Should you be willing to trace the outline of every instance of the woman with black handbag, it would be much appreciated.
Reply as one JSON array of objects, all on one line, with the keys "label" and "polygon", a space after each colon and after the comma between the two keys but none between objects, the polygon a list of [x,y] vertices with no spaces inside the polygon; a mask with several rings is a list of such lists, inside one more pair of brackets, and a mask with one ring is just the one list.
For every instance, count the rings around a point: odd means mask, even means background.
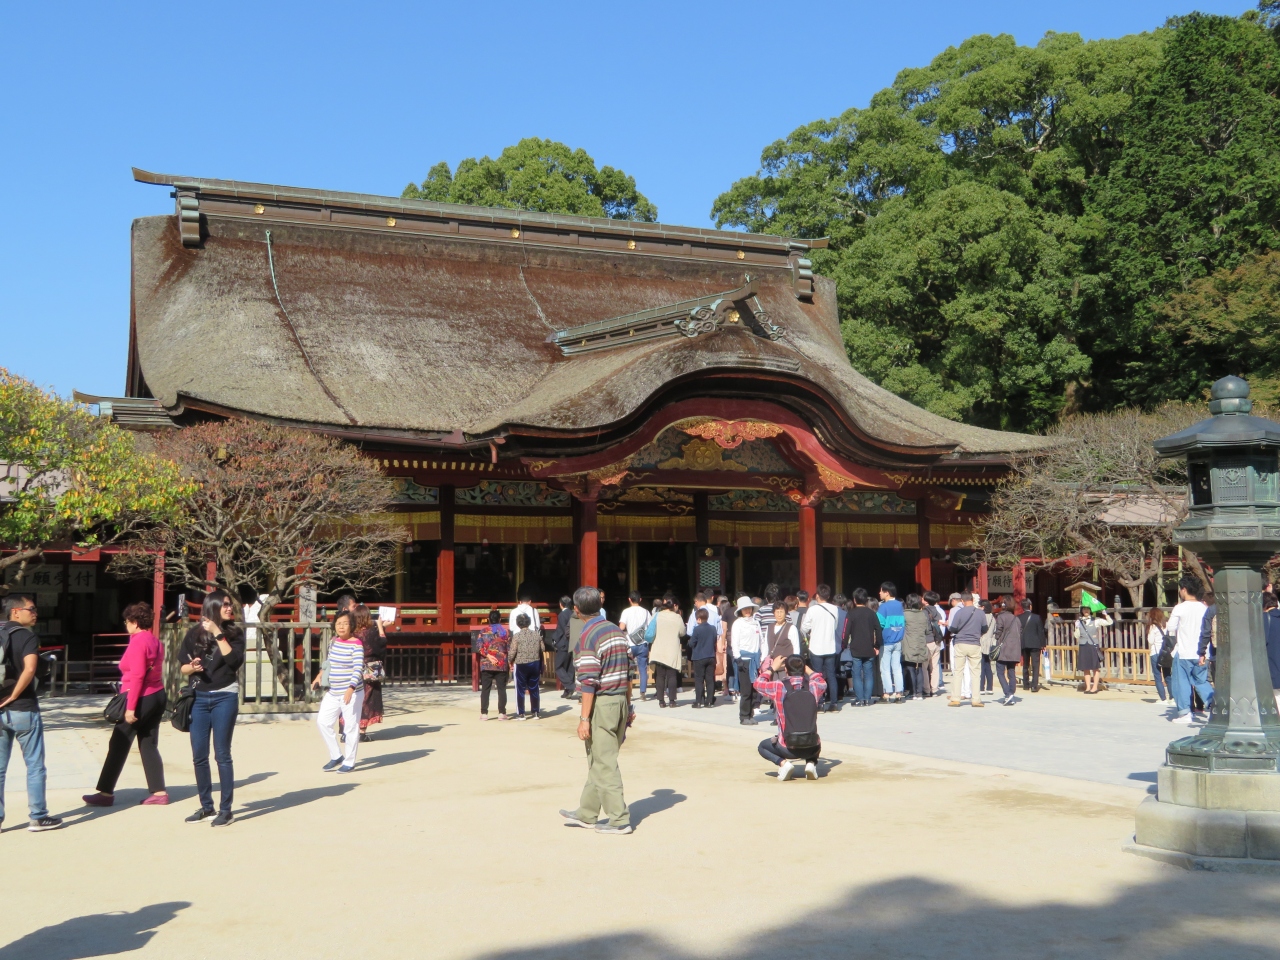
[{"label": "woman with black handbag", "polygon": [[[229,595],[219,590],[209,594],[203,601],[201,622],[189,630],[180,648],[179,657],[181,674],[191,679],[195,694],[191,709],[189,733],[201,809],[184,820],[189,823],[212,821],[211,826],[225,826],[231,822],[234,781],[231,745],[238,709],[238,672],[245,659],[245,639],[243,631],[235,624],[236,608]],[[209,757],[211,735],[218,770],[221,794],[219,811],[214,812]]]},{"label": "woman with black handbag", "polygon": [[163,762],[158,750],[158,735],[167,701],[162,676],[163,648],[152,631],[154,615],[150,604],[142,602],[127,606],[121,615],[130,638],[128,646],[119,663],[121,674],[120,692],[114,697],[104,713],[115,725],[95,793],[82,797],[87,805],[101,807],[113,807],[115,787],[136,737],[149,793],[140,803],[144,805],[168,805],[169,799],[165,784]]}]

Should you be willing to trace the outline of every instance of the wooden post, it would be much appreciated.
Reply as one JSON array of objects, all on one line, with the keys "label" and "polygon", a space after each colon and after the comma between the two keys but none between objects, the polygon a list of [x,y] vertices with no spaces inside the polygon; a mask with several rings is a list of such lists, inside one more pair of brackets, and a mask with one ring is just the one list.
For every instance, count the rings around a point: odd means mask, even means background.
[{"label": "wooden post", "polygon": [[636,591],[639,589],[638,572],[638,544],[634,541],[629,541],[627,545],[628,547],[628,591]]},{"label": "wooden post", "polygon": [[597,496],[593,493],[583,495],[579,498],[580,506],[580,533],[578,557],[579,586],[598,586],[598,542],[597,519]]},{"label": "wooden post", "polygon": [[816,593],[818,584],[817,529],[816,510],[813,503],[802,503],[799,508],[798,526],[799,534],[799,551],[800,587],[812,596]]},{"label": "wooden post", "polygon": [[693,498],[695,525],[695,544],[698,553],[710,545],[708,495],[706,491],[694,491]]},{"label": "wooden post", "polygon": [[452,632],[456,631],[454,543],[455,490],[453,485],[441,485],[440,490],[440,544],[438,557],[436,598],[439,611],[439,623],[442,630]]},{"label": "wooden post", "polygon": [[1026,566],[1024,561],[1020,560],[1012,567],[1012,582],[1013,598],[1019,612],[1021,611],[1021,602],[1027,597],[1026,582]]},{"label": "wooden post", "polygon": [[916,502],[917,506],[918,549],[919,555],[916,566],[915,577],[923,592],[933,590],[932,570],[931,525],[925,511],[926,505],[926,500],[922,498]]},{"label": "wooden post", "polygon": [[396,604],[404,603],[406,570],[405,567],[405,545],[396,545],[396,560],[394,580],[394,597]]},{"label": "wooden post", "polygon": [[155,558],[153,578],[152,606],[154,615],[153,626],[153,632],[156,637],[161,637],[161,629],[164,621],[162,611],[164,598],[165,578],[165,555],[163,551],[158,551]]},{"label": "wooden post", "polygon": [[984,561],[979,564],[977,572],[975,587],[978,597],[982,599],[988,599],[988,564]]},{"label": "wooden post", "polygon": [[214,591],[217,587],[217,560],[212,558],[207,560],[206,565],[206,594]]},{"label": "wooden post", "polygon": [[843,551],[844,549],[842,545],[834,546],[835,564],[833,591],[838,594],[844,593]]}]

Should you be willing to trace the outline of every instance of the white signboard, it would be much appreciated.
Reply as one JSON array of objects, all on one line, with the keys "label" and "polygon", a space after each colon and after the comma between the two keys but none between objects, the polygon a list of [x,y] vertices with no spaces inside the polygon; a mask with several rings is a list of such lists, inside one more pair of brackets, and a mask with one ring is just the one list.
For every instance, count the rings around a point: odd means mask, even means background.
[{"label": "white signboard", "polygon": [[[1013,593],[1013,576],[1012,571],[1000,571],[988,570],[988,590],[991,595]],[[1026,594],[1032,594],[1035,590],[1035,570],[1028,569],[1025,574],[1026,588]]]},{"label": "white signboard", "polygon": [[315,588],[310,586],[306,586],[299,589],[298,596],[298,616],[299,622],[308,623],[316,623],[317,609],[317,592]]}]

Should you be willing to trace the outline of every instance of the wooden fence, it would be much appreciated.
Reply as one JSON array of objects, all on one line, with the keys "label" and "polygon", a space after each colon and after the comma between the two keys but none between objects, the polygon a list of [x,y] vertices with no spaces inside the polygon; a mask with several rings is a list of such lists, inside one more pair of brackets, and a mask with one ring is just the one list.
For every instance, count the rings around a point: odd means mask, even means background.
[{"label": "wooden fence", "polygon": [[[1153,665],[1147,640],[1147,626],[1134,615],[1143,612],[1129,608],[1113,609],[1107,611],[1114,621],[1112,627],[1098,627],[1102,661],[1100,676],[1103,681],[1141,685],[1153,685]],[[1049,665],[1052,678],[1056,680],[1078,679],[1084,677],[1077,667],[1079,645],[1075,634],[1077,617],[1071,613],[1050,617],[1047,625]]]}]

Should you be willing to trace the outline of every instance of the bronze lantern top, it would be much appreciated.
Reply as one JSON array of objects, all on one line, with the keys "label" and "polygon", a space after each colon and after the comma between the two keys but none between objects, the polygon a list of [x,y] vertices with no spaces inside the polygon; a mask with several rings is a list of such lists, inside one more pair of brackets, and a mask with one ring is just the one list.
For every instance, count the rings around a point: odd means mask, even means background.
[{"label": "bronze lantern top", "polygon": [[1253,403],[1249,398],[1249,387],[1246,381],[1236,376],[1228,376],[1217,381],[1212,387],[1209,408],[1213,416],[1179,432],[1155,441],[1155,449],[1163,457],[1169,458],[1199,452],[1220,451],[1226,447],[1265,448],[1280,449],[1280,423],[1250,415]]}]

